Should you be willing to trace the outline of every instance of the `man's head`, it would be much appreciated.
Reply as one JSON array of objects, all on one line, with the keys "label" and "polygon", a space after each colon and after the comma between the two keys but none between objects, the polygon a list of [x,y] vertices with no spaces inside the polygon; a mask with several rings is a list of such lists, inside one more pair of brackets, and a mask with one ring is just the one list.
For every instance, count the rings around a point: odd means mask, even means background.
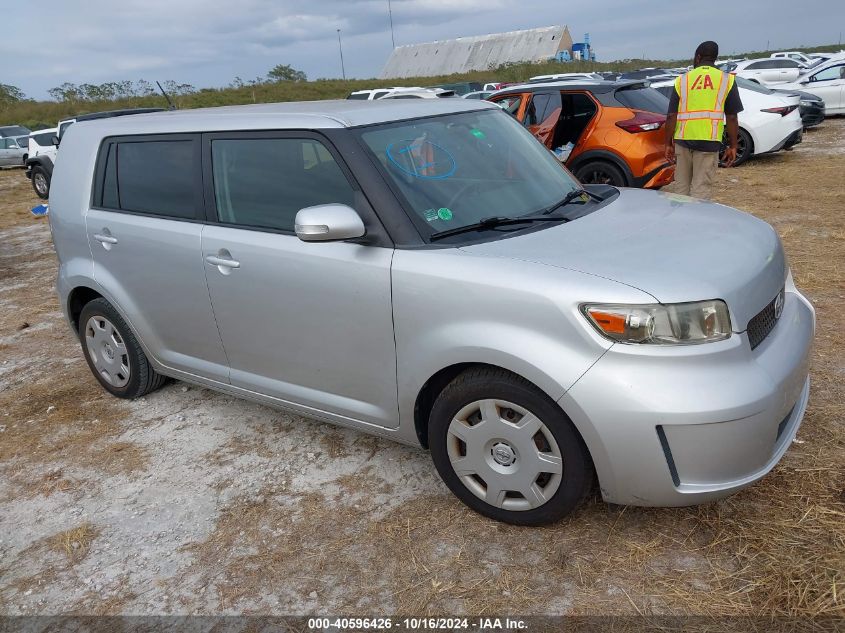
[{"label": "man's head", "polygon": [[714,64],[719,54],[718,44],[714,41],[705,41],[700,44],[695,51],[694,64],[696,66],[706,64]]}]

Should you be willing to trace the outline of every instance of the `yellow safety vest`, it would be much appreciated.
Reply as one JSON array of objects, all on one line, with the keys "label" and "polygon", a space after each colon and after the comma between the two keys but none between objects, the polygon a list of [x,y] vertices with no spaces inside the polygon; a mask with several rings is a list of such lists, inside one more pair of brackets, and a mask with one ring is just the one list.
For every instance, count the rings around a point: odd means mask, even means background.
[{"label": "yellow safety vest", "polygon": [[675,79],[675,89],[679,97],[679,102],[675,138],[680,140],[701,141],[722,141],[724,126],[724,108],[727,96],[735,80],[733,75],[708,66],[700,66]]}]

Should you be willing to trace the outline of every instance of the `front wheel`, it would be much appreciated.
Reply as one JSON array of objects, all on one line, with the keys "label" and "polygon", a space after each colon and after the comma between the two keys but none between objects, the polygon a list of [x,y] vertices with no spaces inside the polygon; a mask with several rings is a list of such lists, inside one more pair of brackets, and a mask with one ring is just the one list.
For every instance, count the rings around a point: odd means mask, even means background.
[{"label": "front wheel", "polygon": [[575,176],[581,183],[588,184],[604,184],[616,187],[628,186],[625,176],[619,168],[608,161],[600,160],[594,160],[586,163],[578,167],[575,171]]},{"label": "front wheel", "polygon": [[540,525],[556,521],[573,511],[589,493],[594,477],[592,465],[587,449],[575,428],[557,404],[531,383],[507,371],[491,368],[476,368],[459,375],[440,393],[432,409],[429,424],[429,443],[434,463],[441,477],[454,494],[472,509],[490,518],[517,525]]},{"label": "front wheel", "polygon": [[32,168],[31,178],[33,189],[38,197],[42,199],[48,199],[49,195],[50,177],[44,169],[38,165]]}]

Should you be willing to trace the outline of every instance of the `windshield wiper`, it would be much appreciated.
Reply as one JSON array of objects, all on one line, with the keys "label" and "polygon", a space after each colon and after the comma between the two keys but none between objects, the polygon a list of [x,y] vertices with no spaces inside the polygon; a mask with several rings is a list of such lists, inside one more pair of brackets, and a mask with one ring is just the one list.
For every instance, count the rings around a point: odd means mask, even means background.
[{"label": "windshield wiper", "polygon": [[492,217],[484,218],[478,222],[462,226],[433,233],[429,238],[430,241],[436,241],[443,238],[471,231],[490,229],[500,226],[538,222],[568,222],[569,218],[557,216],[551,217],[541,215],[539,216],[505,217]]},{"label": "windshield wiper", "polygon": [[551,206],[545,209],[541,213],[541,215],[546,215],[550,214],[561,207],[568,205],[576,199],[584,195],[586,195],[598,201],[603,201],[604,198],[583,188],[575,189],[567,193],[563,199]]}]

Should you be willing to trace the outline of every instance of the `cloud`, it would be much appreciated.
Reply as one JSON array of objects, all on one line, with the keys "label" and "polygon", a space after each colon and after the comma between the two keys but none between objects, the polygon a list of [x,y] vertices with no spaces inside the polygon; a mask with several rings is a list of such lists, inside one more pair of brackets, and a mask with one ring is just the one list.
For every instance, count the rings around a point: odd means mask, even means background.
[{"label": "cloud", "polygon": [[[4,12],[5,35],[0,42],[0,55],[4,59],[1,81],[21,87],[30,97],[45,98],[48,89],[65,81],[78,83],[130,79],[171,79],[200,86],[224,86],[236,75],[255,78],[279,63],[290,64],[314,77],[340,76],[336,30],[341,28],[347,76],[377,77],[391,50],[387,0],[194,0],[88,0],[83,3],[17,3]],[[600,7],[587,3],[562,4],[557,0],[391,0],[396,45],[566,23],[576,40],[589,31],[600,58],[651,57],[688,57],[699,40],[716,38],[724,51],[762,49],[767,44],[784,47],[835,41],[845,13],[841,0],[818,0],[812,12],[788,0],[747,0],[741,6],[723,0],[712,0],[704,13],[694,3],[678,3],[668,6],[655,0],[605,0]]]}]

